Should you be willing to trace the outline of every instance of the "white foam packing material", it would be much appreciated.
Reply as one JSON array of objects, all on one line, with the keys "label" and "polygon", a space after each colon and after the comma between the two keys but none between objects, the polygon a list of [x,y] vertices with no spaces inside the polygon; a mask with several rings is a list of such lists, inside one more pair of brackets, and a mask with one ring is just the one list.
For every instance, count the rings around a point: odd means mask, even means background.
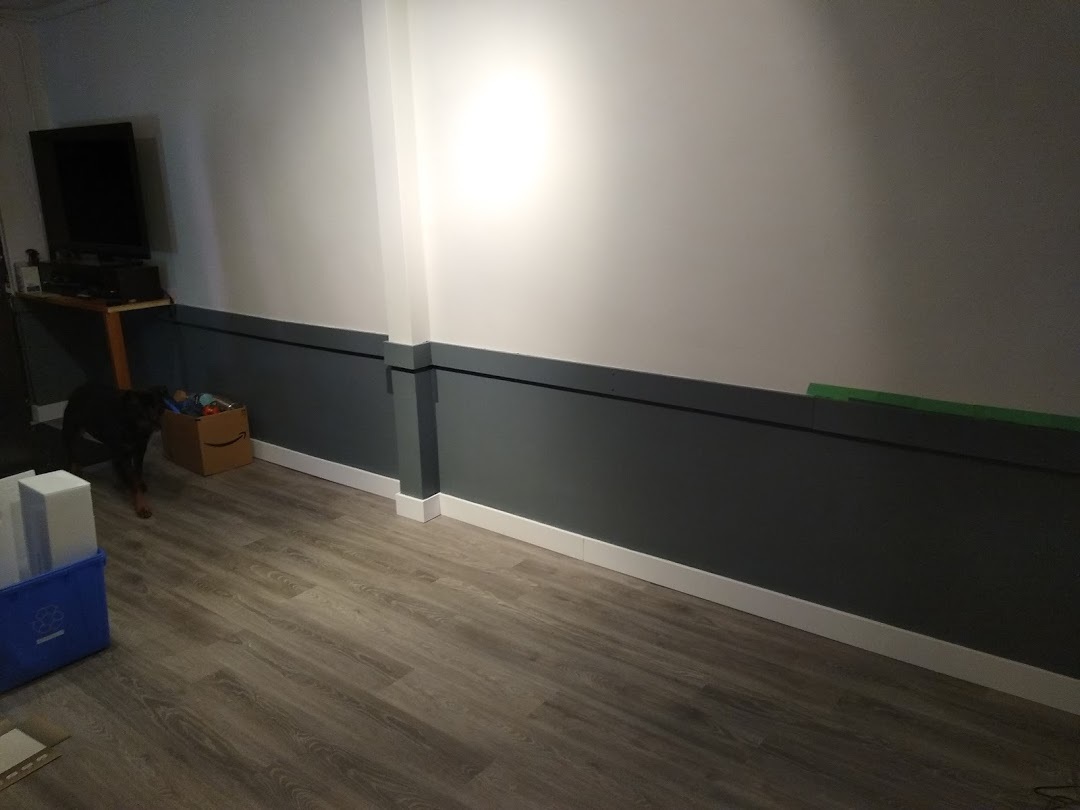
[{"label": "white foam packing material", "polygon": [[23,523],[31,575],[37,575],[84,559],[96,553],[97,545],[90,484],[86,481],[65,471],[58,471],[19,480]]},{"label": "white foam packing material", "polygon": [[28,555],[25,542],[21,509],[20,492],[18,482],[34,475],[32,470],[0,479],[0,589],[18,582],[30,576]]}]

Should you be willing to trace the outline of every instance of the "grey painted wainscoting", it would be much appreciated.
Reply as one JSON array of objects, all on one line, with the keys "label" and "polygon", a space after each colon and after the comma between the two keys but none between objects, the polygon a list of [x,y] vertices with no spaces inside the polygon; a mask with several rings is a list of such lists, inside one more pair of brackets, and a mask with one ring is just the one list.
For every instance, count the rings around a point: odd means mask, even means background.
[{"label": "grey painted wainscoting", "polygon": [[[436,345],[432,352],[436,373],[440,482],[445,493],[704,570],[1067,675],[1080,676],[1080,649],[1074,642],[1080,619],[1080,435],[856,404],[825,402],[809,398],[671,379],[667,386],[656,376]],[[758,404],[763,418],[754,418],[748,403]]]},{"label": "grey painted wainscoting", "polygon": [[19,340],[25,360],[30,399],[35,405],[43,405],[66,401],[73,390],[88,379],[112,380],[105,334],[101,316],[95,313],[66,308],[20,299],[14,299]]},{"label": "grey painted wainscoting", "polygon": [[424,498],[438,491],[652,555],[1073,677],[1080,677],[1080,599],[1080,434],[851,403],[434,343],[411,347],[385,343],[385,336],[278,322],[182,307],[128,320],[134,379],[226,392],[250,403],[254,436],[291,449],[401,479],[402,492]]}]

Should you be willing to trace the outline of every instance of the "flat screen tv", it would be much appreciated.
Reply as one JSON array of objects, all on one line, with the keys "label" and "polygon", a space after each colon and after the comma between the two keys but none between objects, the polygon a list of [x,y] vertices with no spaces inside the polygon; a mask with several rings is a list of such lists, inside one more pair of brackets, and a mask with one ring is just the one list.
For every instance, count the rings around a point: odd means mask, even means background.
[{"label": "flat screen tv", "polygon": [[47,239],[54,259],[77,260],[85,254],[93,254],[102,259],[122,257],[147,259],[150,255],[143,199],[132,127],[129,122],[103,125],[32,131],[30,137]]}]

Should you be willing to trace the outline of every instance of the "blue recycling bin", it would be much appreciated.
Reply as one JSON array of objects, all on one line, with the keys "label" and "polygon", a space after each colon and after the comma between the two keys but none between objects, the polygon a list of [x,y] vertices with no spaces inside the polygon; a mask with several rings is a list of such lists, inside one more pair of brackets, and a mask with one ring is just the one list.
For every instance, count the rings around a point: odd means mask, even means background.
[{"label": "blue recycling bin", "polygon": [[0,590],[0,693],[108,647],[110,638],[104,575],[105,553],[99,549],[94,556],[28,579]]}]

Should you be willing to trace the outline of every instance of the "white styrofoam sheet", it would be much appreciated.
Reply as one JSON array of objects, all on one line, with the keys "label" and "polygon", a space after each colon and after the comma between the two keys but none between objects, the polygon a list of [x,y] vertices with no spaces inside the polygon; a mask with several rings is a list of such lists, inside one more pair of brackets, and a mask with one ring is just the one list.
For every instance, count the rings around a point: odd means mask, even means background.
[{"label": "white styrofoam sheet", "polygon": [[18,482],[34,475],[33,470],[0,479],[0,588],[13,584],[29,576],[29,566],[24,535]]},{"label": "white styrofoam sheet", "polygon": [[78,561],[94,554],[97,547],[90,483],[65,471],[57,471],[20,480],[19,485],[24,529],[32,574],[37,575]]}]

